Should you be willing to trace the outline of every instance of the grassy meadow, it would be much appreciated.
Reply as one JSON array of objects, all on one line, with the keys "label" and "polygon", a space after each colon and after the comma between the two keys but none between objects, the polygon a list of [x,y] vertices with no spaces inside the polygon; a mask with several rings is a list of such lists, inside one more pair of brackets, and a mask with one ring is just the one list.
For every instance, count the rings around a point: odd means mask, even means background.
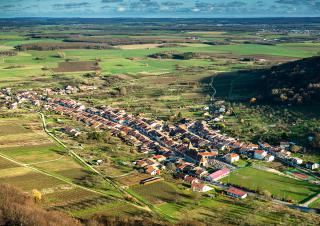
[{"label": "grassy meadow", "polygon": [[230,176],[224,178],[222,181],[250,189],[251,190],[255,190],[260,189],[269,191],[272,195],[278,199],[290,200],[296,202],[301,202],[316,194],[320,191],[318,186],[311,184],[307,182],[297,180],[282,176],[272,173],[263,171],[249,167],[245,167],[238,170],[230,174]]}]

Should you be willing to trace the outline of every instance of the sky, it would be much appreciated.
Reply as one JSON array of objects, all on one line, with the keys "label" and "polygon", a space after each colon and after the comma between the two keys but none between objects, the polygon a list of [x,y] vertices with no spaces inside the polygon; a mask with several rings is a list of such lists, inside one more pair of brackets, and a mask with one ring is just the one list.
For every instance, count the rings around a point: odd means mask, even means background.
[{"label": "sky", "polygon": [[159,18],[168,17],[173,18],[214,17],[280,17],[287,17],[320,16],[320,0],[0,0],[0,17],[75,17],[98,18],[127,17],[138,17]]}]

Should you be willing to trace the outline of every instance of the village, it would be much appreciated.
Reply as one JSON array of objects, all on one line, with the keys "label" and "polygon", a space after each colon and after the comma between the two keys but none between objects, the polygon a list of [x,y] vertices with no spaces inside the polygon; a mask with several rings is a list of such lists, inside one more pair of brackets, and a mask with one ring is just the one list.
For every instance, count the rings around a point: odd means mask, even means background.
[{"label": "village", "polygon": [[[63,89],[54,90],[50,89],[45,89],[38,91],[26,91],[14,92],[8,88],[0,90],[0,98],[8,108],[15,109],[26,103],[30,104],[34,107],[68,117],[83,123],[94,130],[108,130],[115,136],[125,137],[139,152],[145,154],[146,158],[138,159],[132,163],[134,168],[141,173],[151,176],[139,183],[144,184],[153,183],[163,179],[160,177],[162,171],[169,168],[175,178],[185,180],[194,192],[207,192],[217,187],[223,189],[228,196],[243,199],[249,195],[247,191],[219,181],[238,169],[237,164],[243,157],[259,161],[270,162],[277,160],[287,165],[298,168],[310,174],[319,167],[319,163],[305,162],[299,158],[291,157],[290,142],[283,142],[276,147],[264,142],[256,144],[243,142],[223,134],[218,130],[211,129],[205,121],[195,121],[184,119],[178,123],[170,124],[160,120],[155,120],[129,114],[124,110],[107,106],[93,107],[88,107],[77,101],[64,97],[74,92],[75,88],[68,86]],[[81,134],[80,130],[68,126],[63,131],[74,138]],[[104,160],[100,159],[95,162],[100,165]],[[94,87],[87,87],[87,89],[94,89]]]}]

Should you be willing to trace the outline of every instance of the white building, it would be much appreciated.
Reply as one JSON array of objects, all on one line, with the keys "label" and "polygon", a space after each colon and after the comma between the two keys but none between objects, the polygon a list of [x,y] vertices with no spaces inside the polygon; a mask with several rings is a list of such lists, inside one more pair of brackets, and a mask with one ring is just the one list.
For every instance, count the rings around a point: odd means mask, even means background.
[{"label": "white building", "polygon": [[275,157],[274,159],[274,156],[270,155],[267,155],[265,158],[265,159],[266,162],[270,162],[274,161]]},{"label": "white building", "polygon": [[303,160],[299,158],[292,158],[292,162],[299,165],[303,163]]},{"label": "white building", "polygon": [[319,164],[318,163],[308,162],[307,161],[306,166],[307,168],[313,170],[319,168]]},{"label": "white building", "polygon": [[205,184],[198,181],[199,180],[194,180],[191,185],[192,190],[195,192],[209,192],[207,191],[213,190],[213,188]]},{"label": "white building", "polygon": [[226,157],[226,159],[229,163],[233,163],[239,161],[240,160],[240,156],[238,154],[232,153],[230,154]]},{"label": "white building", "polygon": [[265,158],[267,156],[267,152],[263,150],[256,150],[254,153],[254,158],[257,159],[261,160]]}]

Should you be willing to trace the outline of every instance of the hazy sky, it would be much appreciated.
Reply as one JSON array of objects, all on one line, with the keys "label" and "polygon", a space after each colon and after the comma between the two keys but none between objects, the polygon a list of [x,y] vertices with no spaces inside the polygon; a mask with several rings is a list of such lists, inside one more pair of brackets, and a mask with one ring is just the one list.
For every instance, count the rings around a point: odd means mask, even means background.
[{"label": "hazy sky", "polygon": [[320,0],[0,0],[0,17],[255,17],[278,16],[320,16]]}]

